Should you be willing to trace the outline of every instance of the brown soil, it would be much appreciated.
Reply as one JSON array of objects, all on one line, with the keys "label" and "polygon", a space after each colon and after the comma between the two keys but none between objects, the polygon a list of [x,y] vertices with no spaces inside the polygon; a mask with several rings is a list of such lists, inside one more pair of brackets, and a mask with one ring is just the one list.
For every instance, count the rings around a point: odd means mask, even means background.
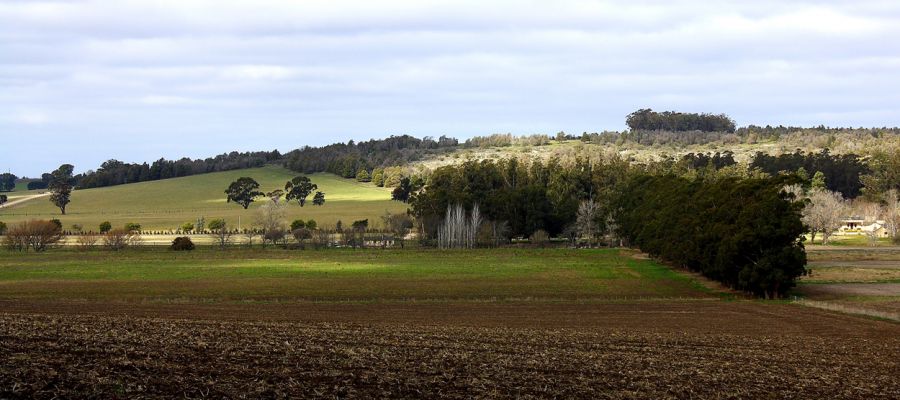
[{"label": "brown soil", "polygon": [[900,283],[841,283],[837,284],[809,284],[798,287],[798,292],[812,299],[832,299],[843,298],[849,296],[900,296]]},{"label": "brown soil", "polygon": [[697,300],[681,302],[640,302],[588,304],[431,303],[363,304],[135,304],[0,302],[0,398],[169,398],[173,397],[280,398],[332,397],[357,398],[790,398],[900,398],[900,325],[785,304]]}]

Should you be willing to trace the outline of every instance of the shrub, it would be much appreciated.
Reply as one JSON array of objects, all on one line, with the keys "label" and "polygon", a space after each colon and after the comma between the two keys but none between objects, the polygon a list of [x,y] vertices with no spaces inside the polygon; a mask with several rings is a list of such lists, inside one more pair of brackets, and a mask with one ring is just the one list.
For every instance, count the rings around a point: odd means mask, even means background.
[{"label": "shrub", "polygon": [[118,251],[124,249],[129,246],[139,245],[141,241],[140,235],[135,232],[123,229],[114,229],[107,232],[104,237],[104,247],[112,251]]},{"label": "shrub", "polygon": [[310,230],[316,230],[317,228],[317,223],[315,220],[311,219],[306,222],[306,228]]},{"label": "shrub", "polygon": [[187,233],[192,232],[194,229],[194,224],[190,222],[186,222],[188,223],[184,223],[181,227],[182,232]]},{"label": "shrub", "polygon": [[86,251],[91,250],[95,248],[100,238],[99,235],[92,233],[86,233],[79,236],[76,240],[76,246],[79,251]]},{"label": "shrub", "polygon": [[368,172],[364,169],[360,169],[357,174],[355,179],[359,182],[369,182],[371,181],[371,177]]},{"label": "shrub", "polygon": [[24,222],[9,227],[4,238],[4,244],[10,251],[25,251],[31,249],[37,252],[43,251],[62,240],[62,231],[56,224],[50,221],[36,220]]},{"label": "shrub", "polygon": [[170,250],[179,251],[191,251],[195,249],[195,246],[190,238],[185,236],[180,237],[176,237],[173,241],[171,247],[170,245]]},{"label": "shrub", "polygon": [[7,225],[5,223],[1,222],[0,223],[0,235],[4,235],[7,229]]},{"label": "shrub", "polygon": [[57,229],[61,231],[63,226],[61,221],[58,219],[51,219],[49,222],[53,223],[57,228]]},{"label": "shrub", "polygon": [[109,221],[105,221],[99,225],[99,231],[101,234],[105,234],[109,232],[112,228],[112,226],[110,222]]},{"label": "shrub", "polygon": [[209,222],[208,227],[213,237],[219,245],[223,249],[230,244],[231,240],[232,233],[229,231],[227,223],[224,219],[215,219]]},{"label": "shrub", "polygon": [[293,221],[290,226],[292,232],[297,230],[299,229],[306,228],[306,222],[298,219]]},{"label": "shrub", "polygon": [[139,224],[131,222],[125,224],[125,230],[131,232],[140,232],[142,228],[140,224]]},{"label": "shrub", "polygon": [[48,187],[48,183],[43,181],[32,181],[28,183],[27,188],[28,190],[32,190],[47,189]]}]

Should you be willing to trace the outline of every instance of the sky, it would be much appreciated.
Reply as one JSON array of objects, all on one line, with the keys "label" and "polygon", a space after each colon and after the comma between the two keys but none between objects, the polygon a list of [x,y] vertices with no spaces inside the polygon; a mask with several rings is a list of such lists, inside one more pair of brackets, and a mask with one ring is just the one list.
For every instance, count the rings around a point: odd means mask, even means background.
[{"label": "sky", "polygon": [[740,125],[900,126],[900,1],[580,1],[396,0],[362,1],[326,0],[32,1],[0,0],[0,170],[33,177],[65,163],[72,163],[80,173],[113,158],[131,163],[181,157],[202,158],[234,150],[281,150],[397,135],[467,137],[509,132],[517,134],[622,130],[626,114],[640,108],[729,114]]}]

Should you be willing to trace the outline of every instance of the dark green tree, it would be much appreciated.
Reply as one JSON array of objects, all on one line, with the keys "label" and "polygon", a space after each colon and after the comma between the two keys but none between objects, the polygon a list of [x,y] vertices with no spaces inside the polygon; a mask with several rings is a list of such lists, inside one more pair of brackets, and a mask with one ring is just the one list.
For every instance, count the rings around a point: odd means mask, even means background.
[{"label": "dark green tree", "polygon": [[317,206],[321,206],[324,205],[325,201],[325,195],[322,191],[317,191],[313,199],[313,204]]},{"label": "dark green tree", "polygon": [[309,178],[305,176],[298,176],[289,181],[285,185],[286,198],[288,202],[295,200],[303,207],[304,206],[309,195],[318,189],[317,185],[311,182]]},{"label": "dark green tree", "polygon": [[8,200],[8,199],[7,195],[0,195],[0,205],[5,204]]},{"label": "dark green tree", "polygon": [[290,229],[292,232],[298,229],[305,228],[306,228],[306,222],[302,220],[298,219],[293,221],[290,226]]},{"label": "dark green tree", "polygon": [[104,234],[108,232],[112,229],[112,225],[109,221],[105,221],[99,225],[99,232],[103,234]]},{"label": "dark green tree", "polygon": [[16,181],[18,177],[10,173],[4,173],[0,175],[0,192],[9,192],[14,190],[16,185]]},{"label": "dark green tree", "polygon": [[264,193],[258,190],[259,184],[253,178],[247,177],[242,177],[234,182],[233,181],[225,192],[227,196],[227,202],[234,202],[242,206],[246,210],[256,197],[264,196]]},{"label": "dark green tree", "polygon": [[399,184],[392,192],[392,200],[400,201],[406,203],[410,201],[412,195],[422,187],[421,181],[407,177],[401,177]]},{"label": "dark green tree", "polygon": [[48,188],[51,193],[50,200],[54,205],[60,209],[62,214],[65,215],[67,206],[70,202],[70,198],[74,185],[74,180],[73,173],[74,167],[69,164],[63,164],[58,169],[51,173],[50,181]]}]

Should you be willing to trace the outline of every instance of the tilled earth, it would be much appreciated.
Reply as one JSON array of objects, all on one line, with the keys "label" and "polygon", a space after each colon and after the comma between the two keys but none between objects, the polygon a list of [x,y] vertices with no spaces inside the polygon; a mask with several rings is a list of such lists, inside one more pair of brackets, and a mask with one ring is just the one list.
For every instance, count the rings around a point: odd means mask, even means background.
[{"label": "tilled earth", "polygon": [[846,316],[793,305],[694,301],[678,303],[575,304],[267,305],[129,305],[0,303],[0,398],[309,398],[556,398],[900,398],[900,325]]}]

